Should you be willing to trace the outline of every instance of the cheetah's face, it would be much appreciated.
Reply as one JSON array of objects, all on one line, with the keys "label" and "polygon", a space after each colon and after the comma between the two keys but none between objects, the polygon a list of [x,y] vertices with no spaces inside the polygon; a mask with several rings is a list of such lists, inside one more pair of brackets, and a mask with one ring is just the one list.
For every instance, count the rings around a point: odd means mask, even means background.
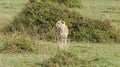
[{"label": "cheetah's face", "polygon": [[59,20],[56,24],[56,28],[58,29],[63,27],[64,25],[65,27],[65,23],[61,20]]}]

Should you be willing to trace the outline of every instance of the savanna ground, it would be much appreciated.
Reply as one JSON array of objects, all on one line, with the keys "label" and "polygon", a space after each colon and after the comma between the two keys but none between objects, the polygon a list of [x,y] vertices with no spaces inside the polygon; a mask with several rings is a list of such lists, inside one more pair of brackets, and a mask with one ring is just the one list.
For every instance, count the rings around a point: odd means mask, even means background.
[{"label": "savanna ground", "polygon": [[[120,45],[116,43],[91,43],[79,42],[81,43],[73,42],[69,42],[69,49],[76,54],[81,61],[85,61],[85,63],[83,63],[82,67],[119,67],[120,65]],[[36,39],[36,41],[39,41],[39,44],[45,48],[40,48],[40,52],[38,53],[10,53],[0,54],[0,67],[40,67],[40,63],[42,63],[42,61],[46,60],[51,57],[52,57],[56,54],[57,50],[57,44],[56,42],[52,42],[40,41]],[[105,14],[107,14],[109,18],[108,18],[112,25],[118,30],[120,26],[119,27],[120,15],[120,6],[119,4],[120,0],[82,0],[82,2],[84,6],[82,9],[75,8],[73,9],[79,10],[82,14],[91,18],[97,19],[101,20],[105,18],[104,15]],[[25,4],[28,0],[8,0],[0,0],[0,28],[1,28],[5,27],[3,26],[10,23],[13,19],[16,14],[21,11]],[[12,39],[8,37],[10,36],[2,36],[1,34],[1,39],[5,37],[10,39]],[[2,42],[0,40],[0,46],[2,46]]]}]

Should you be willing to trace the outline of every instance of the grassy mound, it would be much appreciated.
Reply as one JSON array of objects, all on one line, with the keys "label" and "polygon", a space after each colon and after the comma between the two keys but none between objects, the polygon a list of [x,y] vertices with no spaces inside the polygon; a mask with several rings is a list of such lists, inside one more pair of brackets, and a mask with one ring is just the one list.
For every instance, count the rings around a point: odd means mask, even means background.
[{"label": "grassy mound", "polygon": [[65,67],[71,66],[75,66],[80,65],[80,64],[79,60],[77,56],[71,52],[63,51],[59,52],[54,56],[54,57],[44,61],[43,62],[41,65],[43,67],[62,67],[67,66]]},{"label": "grassy mound", "polygon": [[40,64],[41,63],[35,63],[36,66],[40,65],[42,67],[94,67],[98,66],[96,65],[98,62],[102,64],[99,66],[103,66],[101,67],[106,66],[106,64],[111,65],[109,61],[104,58],[103,58],[99,56],[97,56],[97,55],[90,59],[85,58],[87,59],[79,58],[75,53],[68,51],[63,51],[59,52],[53,57],[49,59],[44,61]]},{"label": "grassy mound", "polygon": [[120,40],[117,35],[115,31],[112,27],[108,21],[103,22],[98,20],[90,19],[82,16],[80,13],[65,6],[64,5],[53,2],[49,2],[45,1],[47,2],[41,2],[27,3],[25,8],[22,11],[22,12],[17,15],[12,23],[4,28],[5,32],[16,32],[14,31],[21,32],[27,32],[29,34],[33,36],[39,36],[40,39],[51,40],[55,40],[56,38],[55,23],[59,20],[61,19],[65,21],[69,28],[69,36],[71,40],[82,41],[100,42],[113,41],[118,41]]}]

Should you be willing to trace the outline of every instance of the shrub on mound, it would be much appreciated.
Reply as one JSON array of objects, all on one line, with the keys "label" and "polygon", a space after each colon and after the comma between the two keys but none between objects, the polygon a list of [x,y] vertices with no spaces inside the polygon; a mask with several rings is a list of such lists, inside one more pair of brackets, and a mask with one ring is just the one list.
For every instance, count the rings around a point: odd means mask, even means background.
[{"label": "shrub on mound", "polygon": [[49,2],[36,2],[32,3],[27,3],[24,9],[17,15],[12,23],[5,28],[6,31],[8,32],[12,32],[16,31],[20,32],[24,32],[24,31],[34,36],[37,35],[39,35],[39,38],[42,39],[51,40],[55,40],[56,38],[55,23],[59,20],[61,19],[65,21],[69,28],[69,36],[71,40],[82,41],[100,42],[105,42],[110,40],[113,41],[118,40],[115,30],[112,27],[109,22],[104,22],[97,20],[91,19],[84,17],[77,11],[71,9],[63,5],[57,3]]}]

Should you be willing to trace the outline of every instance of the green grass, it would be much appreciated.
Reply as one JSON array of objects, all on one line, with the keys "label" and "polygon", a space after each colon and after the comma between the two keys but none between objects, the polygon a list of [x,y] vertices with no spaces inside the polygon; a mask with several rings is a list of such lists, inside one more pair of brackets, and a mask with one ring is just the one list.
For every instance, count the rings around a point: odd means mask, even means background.
[{"label": "green grass", "polygon": [[[98,43],[99,44],[95,43],[97,44],[93,43],[83,43],[69,42],[69,50],[75,53],[81,61],[85,61],[86,63],[87,64],[85,64],[82,66],[89,67],[119,67],[120,63],[120,48],[119,50],[120,45],[118,44],[112,43],[108,44],[110,43],[106,44]],[[50,48],[50,50],[45,50],[45,53],[36,53],[38,54],[31,53],[33,54],[29,53],[25,54],[24,53],[20,54],[0,54],[0,63],[1,67],[33,67],[31,66],[36,67],[40,67],[40,65],[42,62],[43,61],[48,59],[49,58],[54,56],[57,52],[56,53],[57,49],[55,49],[57,45],[57,43],[47,42],[41,44],[48,45],[48,48]],[[52,51],[52,47],[54,48]],[[86,62],[91,62],[89,63]],[[45,47],[44,45],[43,47]]]},{"label": "green grass", "polygon": [[116,20],[120,18],[119,11],[120,13],[120,7],[119,3],[120,1],[112,0],[82,0],[82,2],[84,6],[81,10],[80,8],[80,12],[81,12],[86,15],[97,19],[103,18],[105,17],[101,15],[104,13],[109,13],[109,15],[108,15],[111,20],[116,19]]},{"label": "green grass", "polygon": [[28,0],[1,0],[0,3],[0,28],[5,27],[3,26],[9,23],[9,22],[13,20],[14,16],[19,12],[20,12],[22,8],[23,8],[25,4]]},{"label": "green grass", "polygon": [[83,6],[85,6],[81,9],[76,9],[78,10],[83,14],[91,18],[102,20],[106,19],[104,18],[106,17],[102,14],[106,14],[108,17],[109,21],[111,21],[112,25],[117,29],[119,29],[120,27],[120,22],[119,24],[120,20],[119,17],[120,19],[120,3],[119,5],[120,0],[82,0]]},{"label": "green grass", "polygon": [[33,67],[31,66],[35,65],[35,63],[39,63],[46,59],[47,59],[51,56],[44,54],[3,54],[1,55],[0,56],[1,57],[2,57],[0,61],[1,61],[0,64],[1,67]]},{"label": "green grass", "polygon": [[[76,53],[80,60],[83,61],[90,62],[92,63],[88,64],[87,63],[82,66],[87,67],[119,67],[120,65],[120,44],[112,43],[85,43],[69,42],[70,47],[68,48],[71,50],[75,53]],[[42,47],[48,48],[46,49],[40,49],[42,50],[38,53],[21,53],[17,54],[13,53],[0,54],[0,67],[40,67],[40,65],[39,64],[43,62],[41,61],[47,60],[49,58],[54,56],[57,52],[57,43],[51,42],[45,42],[40,41],[40,42],[42,45]],[[106,18],[102,15],[107,12],[109,13],[109,19],[115,27],[115,28],[119,29],[120,13],[120,7],[119,3],[120,1],[114,0],[82,0],[83,4],[84,7],[81,9],[75,8],[75,9],[80,11],[83,14],[91,18],[100,19],[100,20]],[[24,6],[24,4],[29,0],[0,0],[0,28],[5,27],[3,26],[11,22],[12,21],[14,17],[17,13],[21,11],[21,10]],[[0,37],[1,39],[3,36]],[[6,35],[5,37],[7,37]],[[95,59],[97,60],[94,60]]]}]

